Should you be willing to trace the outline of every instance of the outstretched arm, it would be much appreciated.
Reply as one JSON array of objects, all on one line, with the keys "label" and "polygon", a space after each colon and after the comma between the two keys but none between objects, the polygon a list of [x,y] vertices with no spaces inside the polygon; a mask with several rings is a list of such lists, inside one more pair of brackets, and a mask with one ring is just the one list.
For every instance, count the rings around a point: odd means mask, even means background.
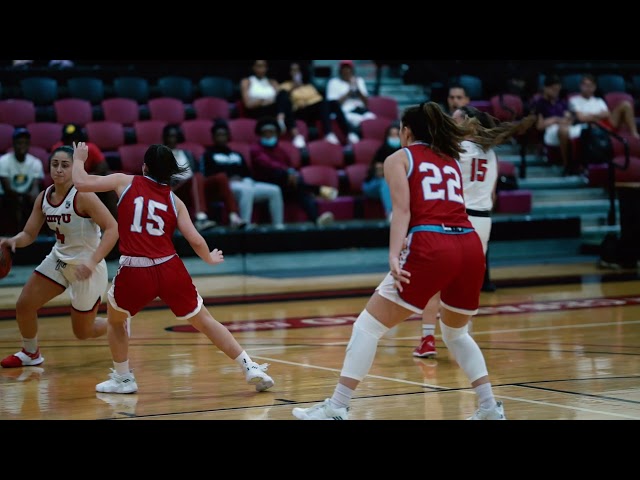
[{"label": "outstretched arm", "polygon": [[98,192],[115,191],[119,197],[126,186],[130,184],[133,178],[132,175],[117,173],[103,176],[99,175],[91,175],[86,172],[84,164],[88,155],[88,148],[85,142],[73,142],[73,149],[74,147],[72,174],[74,185],[79,192]]},{"label": "outstretched arm", "polygon": [[221,250],[215,249],[209,252],[209,247],[206,241],[196,229],[192,222],[184,202],[172,193],[174,197],[178,214],[177,219],[177,226],[179,230],[188,242],[194,251],[202,260],[211,265],[214,265],[225,261]]}]

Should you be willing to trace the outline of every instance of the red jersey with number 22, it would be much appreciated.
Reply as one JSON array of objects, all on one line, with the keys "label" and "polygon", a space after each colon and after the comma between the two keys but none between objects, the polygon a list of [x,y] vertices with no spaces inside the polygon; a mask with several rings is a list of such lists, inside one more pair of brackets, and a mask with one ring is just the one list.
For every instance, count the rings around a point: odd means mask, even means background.
[{"label": "red jersey with number 22", "polygon": [[445,155],[441,156],[435,153],[426,143],[416,143],[404,148],[409,158],[409,170],[407,175],[410,189],[410,204],[411,218],[409,228],[420,225],[440,225],[473,228],[466,212],[463,193],[462,177],[459,163],[454,159]]},{"label": "red jersey with number 22", "polygon": [[121,195],[118,205],[119,252],[123,255],[138,257],[159,258],[168,256],[176,253],[173,237],[177,224],[177,212],[174,198],[169,185],[159,183],[149,177],[136,175],[131,184]]}]

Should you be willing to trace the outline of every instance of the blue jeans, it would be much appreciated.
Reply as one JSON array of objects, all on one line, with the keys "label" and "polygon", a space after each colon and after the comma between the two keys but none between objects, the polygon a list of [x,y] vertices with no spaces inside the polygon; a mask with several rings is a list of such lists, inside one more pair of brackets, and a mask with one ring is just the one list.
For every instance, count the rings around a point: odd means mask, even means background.
[{"label": "blue jeans", "polygon": [[376,177],[371,180],[364,182],[362,186],[363,193],[370,198],[375,198],[381,200],[387,217],[392,211],[392,204],[390,190],[386,180],[382,177]]}]

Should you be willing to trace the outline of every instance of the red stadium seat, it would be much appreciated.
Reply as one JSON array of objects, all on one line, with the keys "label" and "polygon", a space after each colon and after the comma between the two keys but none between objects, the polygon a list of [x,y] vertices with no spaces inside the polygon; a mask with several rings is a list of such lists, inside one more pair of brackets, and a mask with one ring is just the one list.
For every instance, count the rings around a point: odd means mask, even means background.
[{"label": "red stadium seat", "polygon": [[361,140],[357,143],[353,144],[352,149],[354,159],[354,163],[358,164],[362,164],[369,165],[374,157],[377,150],[381,147],[382,143],[379,139],[366,138]]},{"label": "red stadium seat", "polygon": [[124,127],[132,127],[136,121],[140,120],[139,104],[134,100],[129,98],[119,97],[104,99],[101,104],[105,121],[112,121],[121,123]]},{"label": "red stadium seat", "polygon": [[108,151],[116,151],[120,146],[125,144],[125,131],[123,126],[120,122],[106,121],[100,121],[96,122],[90,122],[86,124],[85,128],[87,135],[87,140],[96,144],[103,152]]},{"label": "red stadium seat", "polygon": [[230,109],[229,102],[225,99],[217,97],[200,97],[195,99],[192,104],[197,118],[213,120],[220,118],[225,119],[230,119]]},{"label": "red stadium seat", "polygon": [[399,120],[399,110],[398,101],[393,97],[380,95],[378,96],[369,96],[367,102],[368,110],[380,117],[390,120]]},{"label": "red stadium seat", "polygon": [[156,120],[141,120],[134,123],[134,130],[136,139],[136,143],[151,144],[162,143],[162,133],[163,129],[167,123],[166,121]]},{"label": "red stadium seat", "polygon": [[256,119],[242,117],[242,118],[229,119],[228,123],[230,131],[230,140],[237,142],[254,143],[258,141],[258,137],[255,133]]},{"label": "red stadium seat", "polygon": [[52,122],[35,122],[27,125],[26,127],[29,131],[31,135],[31,145],[44,148],[48,151],[50,150],[51,146],[60,141],[62,136],[63,124]]},{"label": "red stadium seat", "polygon": [[211,146],[213,143],[213,137],[211,131],[213,124],[213,119],[197,118],[190,120],[186,120],[180,125],[184,134],[185,141],[200,144],[204,146]]},{"label": "red stadium seat", "polygon": [[326,165],[336,169],[341,169],[344,165],[344,151],[342,146],[334,144],[323,139],[310,141],[307,145],[308,156],[310,165]]},{"label": "red stadium seat", "polygon": [[142,167],[144,160],[144,156],[149,146],[148,144],[136,143],[138,144],[123,145],[118,148],[118,154],[120,158],[122,171],[129,174],[142,174]]},{"label": "red stadium seat", "polygon": [[0,102],[0,123],[10,124],[15,127],[25,127],[27,124],[36,122],[36,107],[32,101],[24,99],[6,99],[1,101]]},{"label": "red stadium seat", "polygon": [[55,101],[53,105],[56,122],[63,124],[74,123],[83,127],[93,119],[93,112],[91,102],[85,99],[73,98],[63,98]]},{"label": "red stadium seat", "polygon": [[163,121],[169,123],[181,124],[186,118],[186,112],[185,105],[180,99],[169,97],[157,97],[149,100],[147,105],[149,110],[150,119]]}]

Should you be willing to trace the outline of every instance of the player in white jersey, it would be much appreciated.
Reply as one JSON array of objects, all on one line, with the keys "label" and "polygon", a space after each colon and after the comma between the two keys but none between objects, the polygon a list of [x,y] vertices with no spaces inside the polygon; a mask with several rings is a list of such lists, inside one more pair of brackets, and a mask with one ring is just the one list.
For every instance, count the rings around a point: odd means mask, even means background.
[{"label": "player in white jersey", "polygon": [[[520,134],[533,125],[534,116],[530,116],[519,122],[506,122],[500,123],[490,115],[467,104],[453,111],[452,117],[459,123],[466,118],[477,119],[475,136],[462,142],[466,152],[460,154],[459,160],[463,182],[463,193],[467,214],[482,243],[483,249],[486,256],[492,224],[491,212],[493,208],[498,172],[498,162],[494,147],[505,142],[515,135]],[[413,357],[432,357],[437,355],[434,336],[436,323],[439,317],[440,299],[438,293],[431,298],[423,311],[422,320],[422,336],[420,344],[413,350]],[[467,325],[471,328],[471,320]]]},{"label": "player in white jersey", "polygon": [[35,241],[44,223],[54,232],[56,241],[51,251],[35,270],[23,288],[16,305],[16,316],[23,343],[22,350],[3,359],[0,363],[3,368],[13,368],[40,365],[44,360],[38,345],[38,309],[68,289],[71,300],[71,317],[73,333],[79,340],[103,336],[107,331],[107,320],[96,316],[98,309],[109,283],[105,258],[114,247],[118,239],[117,222],[95,193],[78,192],[72,182],[73,147],[61,146],[53,151],[48,162],[53,184],[38,195],[29,218],[23,230],[15,236],[0,238],[0,246],[8,246],[14,253],[16,248],[26,247]]}]

